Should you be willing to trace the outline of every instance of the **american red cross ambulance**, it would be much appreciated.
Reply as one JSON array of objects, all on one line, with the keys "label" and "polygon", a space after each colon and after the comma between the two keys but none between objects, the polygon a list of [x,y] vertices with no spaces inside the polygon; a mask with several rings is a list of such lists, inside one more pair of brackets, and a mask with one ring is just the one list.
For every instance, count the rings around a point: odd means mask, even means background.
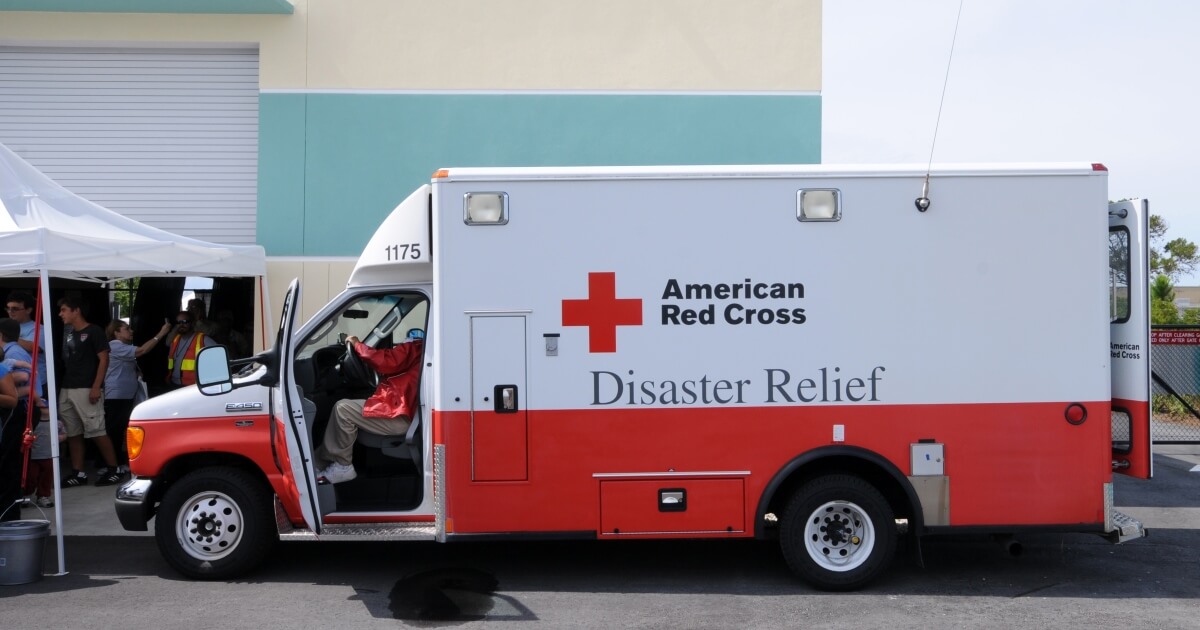
[{"label": "american red cross ambulance", "polygon": [[[233,375],[221,347],[199,355],[200,384],[140,404],[129,427],[132,479],[119,490],[116,509],[125,528],[144,531],[153,515],[158,546],[172,567],[195,578],[227,578],[253,569],[277,539],[370,540],[775,538],[798,576],[825,590],[859,588],[885,571],[901,538],[953,533],[1092,532],[1120,541],[1143,535],[1141,525],[1113,509],[1113,473],[1150,477],[1146,204],[1108,202],[1107,170],[1099,164],[1052,164],[923,168],[807,166],[443,169],[394,209],[368,244],[342,293],[298,329],[294,320],[301,287],[291,285],[275,346]],[[315,475],[313,457],[334,402],[369,396],[374,380],[344,341],[354,335],[376,349],[402,343],[413,328],[427,333],[417,412],[407,435],[357,435],[355,480],[330,486]]]}]

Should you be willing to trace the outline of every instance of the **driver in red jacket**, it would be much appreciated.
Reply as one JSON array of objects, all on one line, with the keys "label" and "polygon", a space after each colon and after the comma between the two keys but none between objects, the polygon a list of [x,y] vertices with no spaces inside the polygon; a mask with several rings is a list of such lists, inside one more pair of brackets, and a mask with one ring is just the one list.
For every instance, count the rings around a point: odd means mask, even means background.
[{"label": "driver in red jacket", "polygon": [[424,334],[419,328],[408,331],[408,340],[401,345],[385,349],[376,349],[364,344],[355,336],[348,337],[354,351],[367,366],[379,373],[381,381],[369,399],[342,399],[336,403],[326,428],[322,446],[317,449],[316,457],[331,464],[316,474],[334,484],[352,480],[357,476],[352,461],[353,446],[360,428],[372,433],[386,436],[406,434],[417,403],[417,393],[423,349]]}]

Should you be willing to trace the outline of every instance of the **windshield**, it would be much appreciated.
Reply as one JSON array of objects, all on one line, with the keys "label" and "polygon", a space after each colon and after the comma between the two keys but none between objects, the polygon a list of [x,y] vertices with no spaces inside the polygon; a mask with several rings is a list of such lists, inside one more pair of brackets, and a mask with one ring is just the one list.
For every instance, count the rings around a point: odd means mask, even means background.
[{"label": "windshield", "polygon": [[389,347],[403,343],[412,328],[424,330],[428,304],[423,295],[407,293],[362,296],[344,306],[315,330],[296,351],[297,360],[308,358],[321,348],[342,344],[349,336],[355,336],[368,345],[376,348]]}]

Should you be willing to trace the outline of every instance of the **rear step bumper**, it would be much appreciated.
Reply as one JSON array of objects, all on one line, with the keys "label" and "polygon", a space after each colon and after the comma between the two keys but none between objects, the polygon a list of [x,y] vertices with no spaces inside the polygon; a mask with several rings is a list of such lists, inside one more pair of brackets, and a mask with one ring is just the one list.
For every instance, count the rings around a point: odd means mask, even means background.
[{"label": "rear step bumper", "polygon": [[1112,543],[1120,543],[1146,536],[1148,533],[1141,522],[1119,511],[1114,510],[1110,511],[1109,523],[1106,523],[1106,536]]},{"label": "rear step bumper", "polygon": [[1104,535],[1111,542],[1115,544],[1146,536],[1147,532],[1141,522],[1117,510],[1114,505],[1113,484],[1109,482],[1104,484],[1103,491],[1105,520],[1104,527]]}]

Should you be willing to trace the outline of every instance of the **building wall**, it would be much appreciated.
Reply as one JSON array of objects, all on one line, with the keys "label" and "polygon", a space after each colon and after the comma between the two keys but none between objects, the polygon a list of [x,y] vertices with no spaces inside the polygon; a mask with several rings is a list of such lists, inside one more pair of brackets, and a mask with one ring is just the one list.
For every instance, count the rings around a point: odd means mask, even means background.
[{"label": "building wall", "polygon": [[[306,258],[334,275],[308,290],[309,301],[325,301],[329,288],[344,285],[343,264],[328,266],[329,257],[357,257],[378,222],[402,199],[440,167],[510,165],[814,163],[820,160],[821,1],[815,0],[612,0],[602,3],[562,0],[450,0],[431,4],[388,0],[295,0],[293,14],[227,14],[0,12],[0,44],[254,45],[260,54],[258,238],[272,258],[272,276],[281,275]],[[276,306],[285,287],[275,281],[271,303]],[[154,11],[172,3],[147,3]]]},{"label": "building wall", "polygon": [[1181,313],[1187,309],[1200,307],[1200,287],[1186,286],[1175,286],[1173,288],[1175,295],[1174,303]]}]

